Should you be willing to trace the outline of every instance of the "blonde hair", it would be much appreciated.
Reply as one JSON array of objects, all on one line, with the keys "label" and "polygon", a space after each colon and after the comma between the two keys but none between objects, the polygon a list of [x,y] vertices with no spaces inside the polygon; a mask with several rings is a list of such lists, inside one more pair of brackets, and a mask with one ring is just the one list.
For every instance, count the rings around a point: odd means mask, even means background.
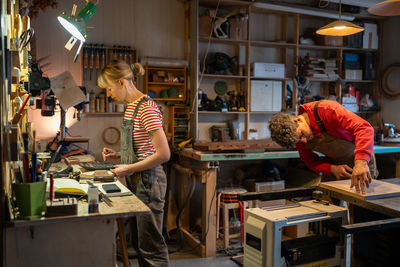
[{"label": "blonde hair", "polygon": [[126,61],[112,59],[101,72],[97,80],[98,86],[102,88],[106,88],[110,87],[111,83],[115,82],[121,79],[131,80],[134,81],[136,76],[140,76],[144,75],[145,71],[143,67],[140,63],[135,63],[130,65],[125,62]]}]

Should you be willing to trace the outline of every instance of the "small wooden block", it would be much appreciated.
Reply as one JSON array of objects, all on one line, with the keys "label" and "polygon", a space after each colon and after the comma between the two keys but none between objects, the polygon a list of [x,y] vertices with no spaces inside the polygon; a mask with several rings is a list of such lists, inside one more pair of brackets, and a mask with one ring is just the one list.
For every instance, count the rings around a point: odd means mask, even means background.
[{"label": "small wooden block", "polygon": [[48,200],[46,202],[47,209],[46,213],[46,217],[53,217],[62,216],[77,215],[78,211],[78,203],[76,199],[74,198],[57,198],[52,201]]}]

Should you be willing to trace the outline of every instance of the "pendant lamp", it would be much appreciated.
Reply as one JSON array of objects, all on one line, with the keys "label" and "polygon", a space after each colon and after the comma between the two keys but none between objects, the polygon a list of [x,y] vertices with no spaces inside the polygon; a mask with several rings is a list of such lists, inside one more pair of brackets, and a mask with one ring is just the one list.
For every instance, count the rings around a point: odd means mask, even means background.
[{"label": "pendant lamp", "polygon": [[337,20],[322,27],[316,31],[316,33],[321,35],[336,36],[346,36],[354,34],[362,31],[365,29],[360,26],[347,21],[342,20],[341,17],[341,0],[339,2],[339,20]]},{"label": "pendant lamp", "polygon": [[400,15],[400,0],[388,0],[377,4],[373,5],[368,8],[368,12],[374,15],[381,16],[396,16]]}]

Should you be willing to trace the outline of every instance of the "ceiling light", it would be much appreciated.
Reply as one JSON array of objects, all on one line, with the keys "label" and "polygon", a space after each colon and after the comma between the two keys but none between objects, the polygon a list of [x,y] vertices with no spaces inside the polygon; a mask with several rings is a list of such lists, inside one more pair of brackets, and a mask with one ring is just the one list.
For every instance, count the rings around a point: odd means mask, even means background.
[{"label": "ceiling light", "polygon": [[374,15],[383,16],[396,16],[400,15],[400,0],[387,0],[369,7],[368,12]]},{"label": "ceiling light", "polygon": [[316,33],[321,35],[336,36],[346,36],[354,34],[362,31],[365,29],[360,26],[347,21],[342,20],[341,17],[341,1],[339,1],[339,20],[337,20],[322,27],[316,31]]}]

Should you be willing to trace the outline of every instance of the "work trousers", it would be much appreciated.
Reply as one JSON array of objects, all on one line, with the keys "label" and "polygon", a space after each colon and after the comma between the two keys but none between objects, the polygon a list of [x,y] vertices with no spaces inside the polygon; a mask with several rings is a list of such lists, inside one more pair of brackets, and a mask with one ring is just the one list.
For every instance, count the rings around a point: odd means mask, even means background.
[{"label": "work trousers", "polygon": [[168,249],[162,233],[163,217],[167,180],[165,173],[161,165],[160,165],[151,169],[137,173],[127,177],[127,184],[130,190],[143,202],[151,209],[151,214],[140,215],[135,217],[130,218],[131,233],[133,246],[138,253],[139,266],[169,266]]}]

